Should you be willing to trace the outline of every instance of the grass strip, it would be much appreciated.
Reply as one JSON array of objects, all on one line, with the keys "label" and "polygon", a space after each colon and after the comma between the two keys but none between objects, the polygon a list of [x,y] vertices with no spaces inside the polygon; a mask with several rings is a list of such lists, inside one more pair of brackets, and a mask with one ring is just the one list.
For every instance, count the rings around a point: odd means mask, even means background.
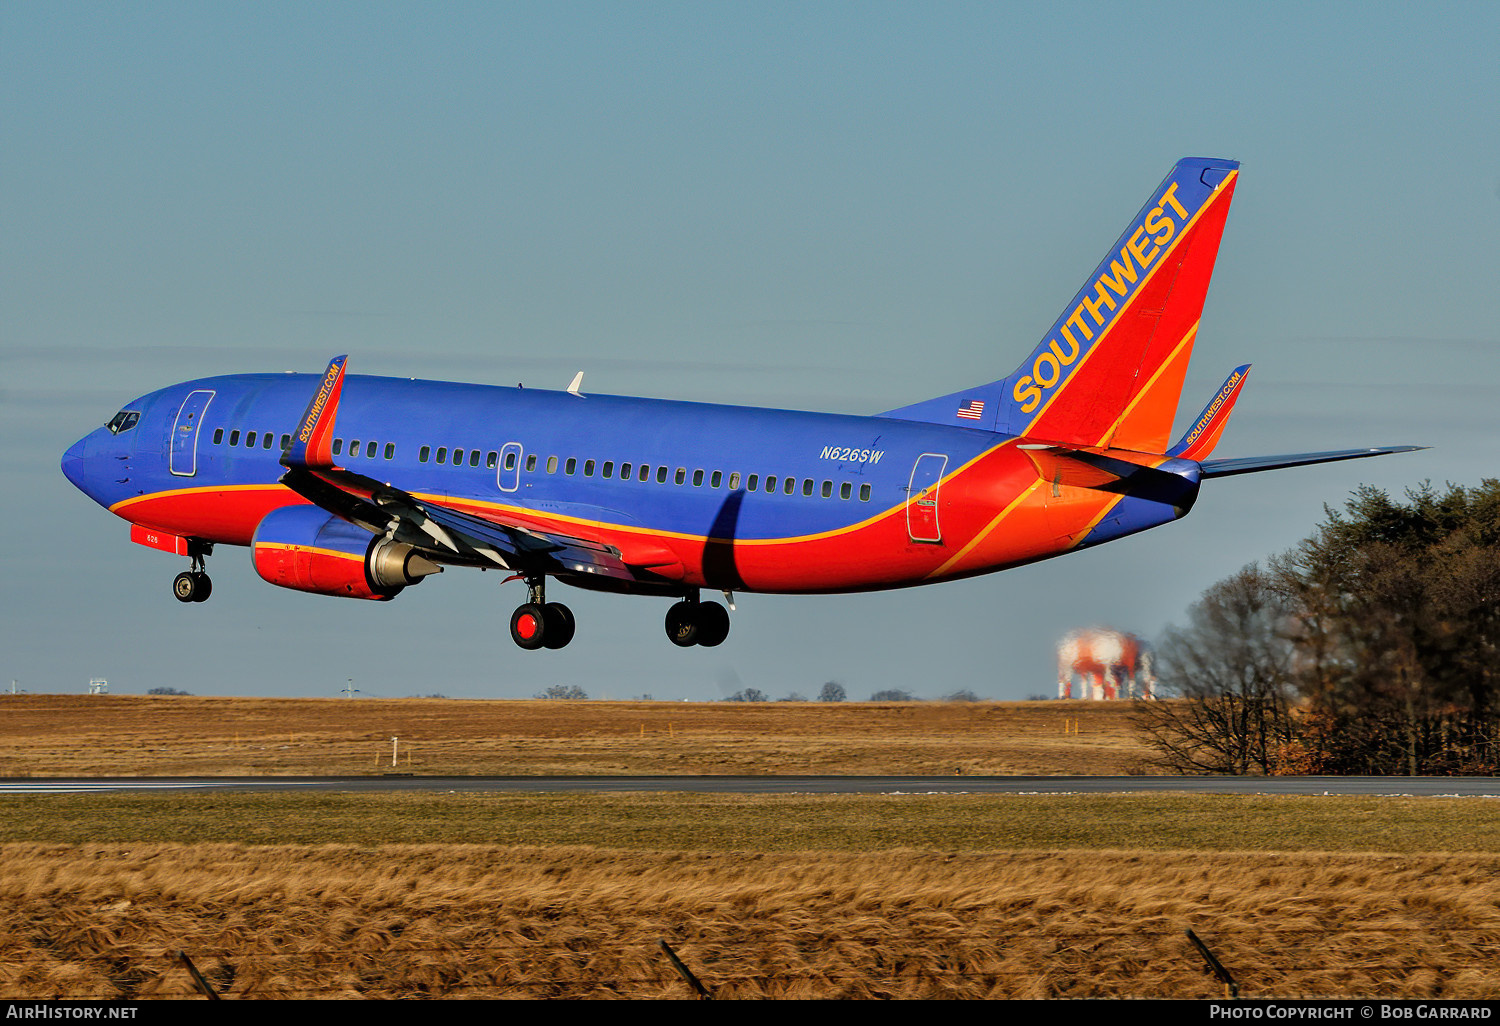
[{"label": "grass strip", "polygon": [[0,842],[94,843],[395,844],[582,845],[630,850],[725,851],[750,852],[928,850],[949,852],[1086,850],[1350,852],[1426,853],[1447,852],[1500,853],[1500,824],[1491,799],[1146,795],[1004,796],[764,796],[673,794],[586,795],[194,793],[0,796]]}]

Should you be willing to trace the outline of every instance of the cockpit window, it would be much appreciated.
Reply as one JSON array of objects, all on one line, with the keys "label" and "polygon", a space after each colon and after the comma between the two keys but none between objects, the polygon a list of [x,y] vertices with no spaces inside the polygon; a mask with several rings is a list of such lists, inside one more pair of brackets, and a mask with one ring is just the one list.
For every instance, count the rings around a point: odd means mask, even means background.
[{"label": "cockpit window", "polygon": [[122,410],[109,422],[108,428],[111,433],[118,435],[135,427],[139,420],[140,412]]}]

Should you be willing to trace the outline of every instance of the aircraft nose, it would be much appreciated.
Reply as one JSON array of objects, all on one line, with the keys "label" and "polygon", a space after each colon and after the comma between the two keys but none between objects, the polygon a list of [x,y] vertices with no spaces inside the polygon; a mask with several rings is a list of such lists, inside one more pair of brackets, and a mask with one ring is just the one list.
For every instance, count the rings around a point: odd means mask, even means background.
[{"label": "aircraft nose", "polygon": [[85,469],[87,465],[86,460],[86,454],[88,438],[86,437],[74,443],[64,454],[61,461],[61,469],[70,482],[87,494]]}]

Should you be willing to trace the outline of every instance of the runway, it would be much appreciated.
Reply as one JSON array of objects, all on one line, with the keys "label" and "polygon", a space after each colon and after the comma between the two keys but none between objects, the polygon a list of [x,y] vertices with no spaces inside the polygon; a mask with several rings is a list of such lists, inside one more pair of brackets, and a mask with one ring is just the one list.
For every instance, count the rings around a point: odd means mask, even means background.
[{"label": "runway", "polygon": [[435,777],[396,774],[352,777],[0,778],[0,795],[65,794],[92,792],[230,791],[402,792],[527,794],[546,793],[861,794],[906,795],[965,794],[1026,795],[1187,793],[1191,794],[1428,797],[1500,797],[1500,777],[1303,777],[1139,776],[595,776]]}]

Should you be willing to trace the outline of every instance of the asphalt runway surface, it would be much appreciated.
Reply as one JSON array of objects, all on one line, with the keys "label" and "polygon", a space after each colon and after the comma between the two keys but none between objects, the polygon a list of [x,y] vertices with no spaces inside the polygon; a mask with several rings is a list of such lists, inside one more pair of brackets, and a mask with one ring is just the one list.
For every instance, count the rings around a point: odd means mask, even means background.
[{"label": "asphalt runway surface", "polygon": [[91,792],[218,791],[548,793],[880,794],[895,795],[967,794],[1019,795],[1189,793],[1194,794],[1500,797],[1500,777],[1357,777],[1063,776],[702,776],[438,777],[394,774],[354,777],[0,778],[0,794],[58,794]]}]

